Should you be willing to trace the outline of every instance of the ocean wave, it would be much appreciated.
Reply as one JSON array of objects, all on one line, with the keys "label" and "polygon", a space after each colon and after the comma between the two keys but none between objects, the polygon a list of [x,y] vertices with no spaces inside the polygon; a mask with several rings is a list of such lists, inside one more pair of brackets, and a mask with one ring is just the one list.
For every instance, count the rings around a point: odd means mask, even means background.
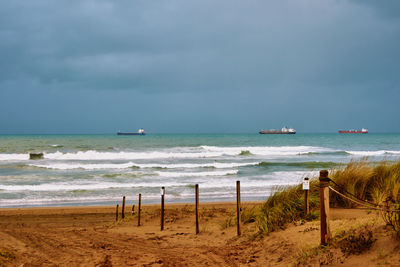
[{"label": "ocean wave", "polygon": [[162,151],[140,152],[101,152],[93,150],[87,151],[81,151],[74,153],[66,153],[58,152],[45,154],[44,157],[45,159],[60,160],[123,160],[146,159],[154,159],[177,158],[197,158],[218,157],[223,155],[222,153],[212,152],[207,153],[197,152],[174,152]]},{"label": "ocean wave", "polygon": [[265,167],[274,166],[279,166],[296,167],[300,167],[313,169],[318,168],[330,168],[335,166],[342,165],[341,163],[333,162],[332,162],[311,161],[307,162],[261,162],[257,165],[262,166],[267,166]]},{"label": "ocean wave", "polygon": [[265,146],[243,147],[229,147],[207,146],[199,146],[204,150],[208,152],[215,153],[222,153],[226,155],[240,155],[245,151],[250,154],[264,156],[284,156],[297,155],[307,153],[330,152],[334,152],[335,150],[329,148],[309,146],[279,146],[275,147],[271,146]]},{"label": "ocean wave", "polygon": [[57,144],[54,144],[50,145],[51,147],[58,148],[62,148],[63,146],[64,145]]},{"label": "ocean wave", "polygon": [[[120,196],[114,196],[109,195],[105,196],[78,196],[72,197],[74,196],[58,197],[55,196],[51,197],[43,197],[39,198],[35,197],[29,197],[14,199],[4,199],[0,200],[0,207],[25,206],[39,206],[44,205],[57,206],[61,204],[64,205],[72,204],[93,203],[113,203],[116,201],[120,201]],[[159,198],[159,195],[153,194],[151,195],[147,195],[141,199],[152,199]],[[127,195],[125,199],[136,199],[138,196],[131,195]]]},{"label": "ocean wave", "polygon": [[[9,191],[33,191],[37,192],[48,191],[66,191],[83,190],[92,191],[110,189],[126,188],[151,187],[155,187],[159,188],[161,186],[159,181],[147,182],[124,183],[114,182],[109,182],[99,181],[88,183],[90,182],[83,182],[76,181],[72,183],[62,182],[50,183],[46,183],[34,185],[0,185],[0,190]],[[163,184],[166,186],[182,186],[186,184],[183,184],[178,182],[171,181]]]},{"label": "ocean wave", "polygon": [[[324,153],[335,152],[335,150],[329,148],[308,146],[281,146],[277,147],[267,146],[241,147],[229,147],[207,146],[201,146],[197,147],[178,147],[153,151],[131,151],[109,152],[92,150],[73,152],[63,152],[59,151],[48,153],[44,152],[44,159],[57,160],[125,160],[148,159],[167,159],[172,158],[179,159],[202,158],[212,158],[224,156],[239,156],[244,154],[244,153],[250,156],[268,156],[273,157],[299,155],[309,153]],[[0,161],[5,160],[29,160],[29,153],[24,154],[0,154]]]},{"label": "ocean wave", "polygon": [[18,161],[29,160],[29,154],[0,154],[0,161]]},{"label": "ocean wave", "polygon": [[198,177],[213,176],[217,176],[236,175],[238,172],[238,170],[229,170],[227,171],[223,171],[203,172],[156,172],[159,176],[164,177],[169,177],[174,178],[181,177]]},{"label": "ocean wave", "polygon": [[129,162],[130,163],[110,164],[92,164],[70,163],[61,163],[41,164],[28,164],[28,166],[50,169],[63,170],[82,169],[87,170],[108,169],[122,169],[131,168],[135,166],[133,163]]},{"label": "ocean wave", "polygon": [[351,154],[345,151],[339,150],[336,151],[334,150],[332,151],[327,151],[315,152],[311,152],[299,153],[298,155],[307,155],[311,156],[316,155],[324,155],[343,156],[345,156]]},{"label": "ocean wave", "polygon": [[192,163],[170,164],[160,164],[156,163],[152,164],[151,163],[145,164],[141,164],[130,162],[126,163],[110,163],[94,164],[72,163],[61,163],[39,164],[28,164],[28,166],[41,168],[61,170],[83,169],[86,170],[109,169],[124,169],[137,167],[138,168],[160,168],[164,169],[189,168],[233,168],[237,167],[258,165],[260,162],[229,163],[221,163],[217,162],[209,163]]},{"label": "ocean wave", "polygon": [[352,155],[365,156],[374,156],[391,155],[400,155],[400,151],[383,150],[380,150],[376,151],[345,151],[348,153]]},{"label": "ocean wave", "polygon": [[201,146],[199,147],[194,147],[186,148],[178,147],[160,151],[116,152],[101,152],[93,150],[85,151],[81,151],[73,153],[63,153],[58,151],[54,153],[49,153],[44,155],[44,159],[63,160],[124,160],[147,159],[158,159],[175,158],[179,159],[186,158],[205,158],[227,156],[238,156],[245,150],[254,155],[267,156],[284,156],[297,155],[302,153],[317,152],[329,152],[336,151],[328,148],[308,146],[301,146],[261,147],[228,147],[206,146]]},{"label": "ocean wave", "polygon": [[293,179],[298,179],[306,177],[310,177],[309,178],[318,176],[319,175],[319,171],[279,171],[275,172],[272,172],[269,176],[280,179],[281,181],[282,177],[284,179],[288,178]]}]

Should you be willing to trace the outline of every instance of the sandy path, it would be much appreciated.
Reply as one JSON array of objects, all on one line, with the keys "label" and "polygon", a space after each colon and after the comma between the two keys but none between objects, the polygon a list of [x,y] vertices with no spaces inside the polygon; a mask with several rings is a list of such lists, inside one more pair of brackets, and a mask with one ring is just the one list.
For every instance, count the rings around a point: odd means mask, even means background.
[{"label": "sandy path", "polygon": [[[209,203],[200,206],[200,235],[195,234],[194,205],[167,205],[165,231],[160,231],[160,211],[158,206],[151,205],[143,207],[141,228],[137,226],[137,218],[127,214],[125,219],[115,222],[115,207],[38,208],[24,209],[0,209],[0,251],[11,253],[9,257],[0,257],[0,265],[11,266],[196,266],[283,266],[295,264],[308,249],[318,247],[319,241],[319,221],[310,222],[297,226],[291,226],[284,231],[276,232],[262,238],[254,238],[257,229],[254,223],[244,225],[242,237],[236,237],[236,228],[233,224],[235,216],[235,203]],[[357,210],[333,210],[332,225],[335,232],[352,226],[356,221],[360,224],[374,220],[376,215]],[[250,208],[257,203],[246,203],[243,208]],[[354,258],[346,258],[347,261],[360,261]],[[376,255],[372,253],[369,259],[375,259]],[[380,246],[388,246],[385,242]]]}]

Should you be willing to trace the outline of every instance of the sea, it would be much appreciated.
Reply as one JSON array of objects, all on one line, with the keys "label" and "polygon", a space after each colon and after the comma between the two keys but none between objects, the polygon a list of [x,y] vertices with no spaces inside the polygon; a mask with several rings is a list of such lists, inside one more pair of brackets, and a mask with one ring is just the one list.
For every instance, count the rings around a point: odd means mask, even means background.
[{"label": "sea", "polygon": [[[352,161],[364,160],[375,161],[395,161],[400,159],[400,134],[321,134],[263,135],[255,134],[148,134],[144,136],[90,135],[0,135],[0,207],[70,206],[91,205],[114,205],[121,202],[122,196],[126,196],[127,203],[135,204],[138,199],[138,194],[142,194],[142,204],[160,203],[160,187],[165,187],[165,203],[190,203],[194,202],[195,184],[199,184],[200,202],[223,201],[234,201],[236,197],[236,181],[240,181],[242,201],[258,201],[267,199],[277,188],[298,184],[306,177],[316,177],[321,169],[331,169]],[[29,153],[43,153],[43,159],[30,159]]]}]

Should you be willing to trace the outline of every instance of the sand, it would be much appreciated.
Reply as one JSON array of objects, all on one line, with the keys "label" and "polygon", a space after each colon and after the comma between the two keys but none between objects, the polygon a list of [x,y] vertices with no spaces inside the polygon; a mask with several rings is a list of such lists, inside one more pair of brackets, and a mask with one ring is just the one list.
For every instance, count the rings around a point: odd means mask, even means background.
[{"label": "sand", "polygon": [[[115,221],[115,207],[63,207],[41,208],[0,209],[0,266],[221,266],[288,266],[303,265],[318,266],[323,263],[333,266],[400,266],[399,242],[377,214],[357,209],[332,209],[331,228],[333,236],[352,228],[367,226],[373,231],[376,240],[371,248],[360,255],[346,255],[338,248],[320,249],[319,220],[295,225],[289,225],[287,229],[264,236],[257,235],[258,229],[256,223],[243,224],[241,237],[236,236],[235,215],[235,203],[200,203],[200,234],[195,234],[194,204],[166,204],[165,230],[160,232],[160,209],[158,205],[144,205],[142,212],[142,226],[137,227],[137,214],[131,215],[131,206],[127,206],[124,220]],[[243,209],[250,209],[260,203],[243,203]]]}]

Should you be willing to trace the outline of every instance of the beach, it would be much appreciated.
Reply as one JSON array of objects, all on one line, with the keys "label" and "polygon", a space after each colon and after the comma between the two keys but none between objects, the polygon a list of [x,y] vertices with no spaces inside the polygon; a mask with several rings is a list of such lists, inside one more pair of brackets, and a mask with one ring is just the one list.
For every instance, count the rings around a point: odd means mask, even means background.
[{"label": "beach", "polygon": [[[317,266],[321,264],[333,266],[342,264],[371,266],[382,265],[396,266],[400,264],[398,253],[399,241],[377,212],[357,209],[332,209],[330,224],[335,242],[328,247],[320,247],[319,214],[314,210],[314,220],[306,221],[299,216],[272,232],[261,230],[265,223],[254,220],[244,220],[239,237],[236,228],[236,182],[240,181],[243,214],[250,213],[262,204],[278,188],[300,184],[305,177],[316,177],[321,169],[339,168],[350,162],[362,160],[366,157],[373,164],[380,161],[392,162],[398,160],[400,153],[400,134],[371,134],[359,136],[345,136],[337,134],[298,134],[290,136],[266,136],[255,134],[149,135],[136,138],[111,135],[56,135],[0,136],[0,266],[234,266]],[[199,184],[199,234],[195,235],[195,184]],[[161,231],[160,188],[165,186],[165,228]],[[363,238],[369,235],[367,247],[352,244],[351,237]],[[142,200],[141,226],[138,227],[138,194]],[[126,196],[125,219],[121,215],[122,196]],[[43,153],[43,158],[29,159],[32,152]],[[360,253],[355,250],[349,254],[341,248],[362,248]],[[119,203],[119,215],[116,221],[116,207]],[[135,214],[130,212],[135,204]]]},{"label": "beach", "polygon": [[0,267],[61,266],[105,267],[114,266],[355,266],[400,266],[400,74],[400,1],[367,1],[345,0],[317,1],[63,1],[36,0],[32,1],[0,1]]},{"label": "beach", "polygon": [[[137,227],[137,206],[135,215],[131,216],[131,207],[126,206],[125,219],[116,220],[115,206],[89,207],[53,207],[0,209],[0,263],[5,266],[285,266],[306,265],[317,266],[321,263],[333,266],[375,266],[380,264],[395,266],[400,263],[400,257],[397,252],[399,244],[381,220],[378,214],[356,209],[332,209],[331,231],[335,235],[342,231],[368,225],[377,240],[369,250],[361,255],[346,256],[337,248],[331,248],[328,254],[312,255],[319,246],[319,220],[289,225],[287,229],[271,233],[265,236],[257,235],[257,228],[255,222],[242,225],[242,235],[238,238],[235,223],[235,203],[200,203],[200,234],[195,234],[194,204],[166,204],[165,230],[160,231],[160,205],[143,205],[141,218],[142,225]],[[253,202],[241,204],[243,210],[249,209],[261,203]]]}]

